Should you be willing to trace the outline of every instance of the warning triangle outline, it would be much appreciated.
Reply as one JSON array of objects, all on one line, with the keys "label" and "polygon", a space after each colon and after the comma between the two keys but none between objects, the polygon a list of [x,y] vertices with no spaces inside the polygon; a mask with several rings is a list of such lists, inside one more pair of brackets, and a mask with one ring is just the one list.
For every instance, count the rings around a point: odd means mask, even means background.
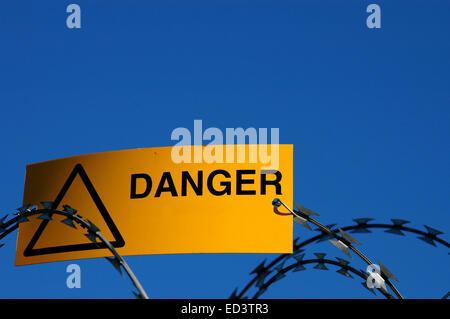
[{"label": "warning triangle outline", "polygon": [[[117,227],[113,221],[106,208],[99,196],[88,176],[86,172],[81,164],[76,164],[74,168],[58,194],[52,205],[51,209],[56,209],[59,205],[78,174],[80,177],[83,183],[86,188],[114,238],[114,241],[110,242],[114,248],[119,248],[124,246],[125,242]],[[108,248],[104,243],[91,243],[75,244],[41,248],[33,248],[44,231],[47,225],[51,221],[47,220],[43,220],[34,234],[23,253],[25,257],[58,253],[88,250]]]}]

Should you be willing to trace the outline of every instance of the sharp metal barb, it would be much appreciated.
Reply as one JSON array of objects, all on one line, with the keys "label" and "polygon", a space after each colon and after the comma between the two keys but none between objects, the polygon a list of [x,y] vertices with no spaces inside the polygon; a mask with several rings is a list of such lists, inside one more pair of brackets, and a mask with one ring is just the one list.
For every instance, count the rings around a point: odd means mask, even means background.
[{"label": "sharp metal barb", "polygon": [[120,274],[120,275],[124,276],[123,275],[121,268],[121,263],[117,258],[111,257],[106,257],[106,258]]},{"label": "sharp metal barb", "polygon": [[46,209],[52,209],[53,203],[53,202],[48,201],[45,201],[41,202],[41,203],[45,210]]},{"label": "sharp metal barb", "polygon": [[257,281],[255,285],[255,286],[260,287],[262,287],[264,284],[266,277],[272,272],[270,271],[266,271],[260,275],[259,276]]},{"label": "sharp metal barb", "polygon": [[393,223],[393,228],[384,231],[387,233],[404,236],[404,234],[399,228],[403,226],[405,224],[409,223],[409,221],[400,219],[391,219],[391,220]]},{"label": "sharp metal barb", "polygon": [[311,228],[307,222],[307,220],[301,217],[294,216],[294,221],[303,226],[309,229],[310,231],[311,229]]},{"label": "sharp metal barb", "polygon": [[292,271],[294,272],[306,270],[306,268],[302,265],[303,259],[305,255],[304,253],[299,255],[293,256],[293,258],[297,260],[297,264],[295,269]]},{"label": "sharp metal barb", "polygon": [[342,259],[338,257],[335,258],[339,261],[339,263],[340,265],[345,267],[346,266],[350,264],[350,262],[344,259]]},{"label": "sharp metal barb", "polygon": [[346,232],[344,231],[340,228],[338,228],[338,229],[342,236],[347,242],[357,244],[362,244],[357,240],[355,239],[350,235]]},{"label": "sharp metal barb", "polygon": [[381,273],[385,275],[387,278],[391,278],[397,281],[399,281],[392,273],[392,272],[388,271],[390,270],[386,268],[388,267],[385,267],[378,259],[378,265],[379,263]]},{"label": "sharp metal barb", "polygon": [[47,212],[45,212],[43,213],[37,218],[45,220],[50,220],[48,221],[52,220],[51,214]]},{"label": "sharp metal barb", "polygon": [[435,247],[436,247],[436,245],[434,241],[430,237],[424,236],[418,236],[417,238],[422,240],[427,243]]},{"label": "sharp metal barb", "polygon": [[69,226],[76,229],[76,226],[74,224],[72,219],[71,218],[67,218],[61,221],[61,222],[68,226]]},{"label": "sharp metal barb", "polygon": [[347,277],[352,278],[354,277],[349,273],[345,267],[347,267],[348,266],[350,262],[344,259],[337,257],[336,258],[339,262],[342,268],[340,268],[337,272]]},{"label": "sharp metal barb", "polygon": [[265,265],[264,267],[266,260],[265,258],[264,261],[255,268],[250,274],[258,274],[258,275],[265,270]]},{"label": "sharp metal barb", "polygon": [[357,218],[352,220],[354,221],[360,226],[367,226],[367,223],[370,221],[375,220],[372,218]]},{"label": "sharp metal barb", "polygon": [[88,234],[85,234],[86,237],[91,241],[96,244],[98,244],[97,242],[97,238],[96,234],[90,231],[89,230]]},{"label": "sharp metal barb", "polygon": [[363,227],[360,227],[356,228],[350,231],[350,233],[371,233],[371,231],[367,228]]},{"label": "sharp metal barb", "polygon": [[329,240],[329,242],[348,256],[351,257],[350,252],[349,254],[348,246],[341,241],[339,240]]},{"label": "sharp metal barb", "polygon": [[300,205],[296,203],[293,204],[296,206],[296,207],[299,213],[300,212],[306,215],[311,216],[318,216],[320,215],[316,213],[311,210]]},{"label": "sharp metal barb", "polygon": [[302,262],[305,255],[304,253],[299,255],[294,256],[292,257],[298,261],[296,262]]},{"label": "sharp metal barb", "polygon": [[0,248],[4,246],[6,244],[0,243]]},{"label": "sharp metal barb", "polygon": [[384,231],[384,232],[393,234],[398,235],[405,236],[403,232],[399,229],[394,227],[394,228],[389,229]]},{"label": "sharp metal barb", "polygon": [[391,219],[392,223],[393,221],[394,226],[403,226],[405,224],[410,223],[410,221],[399,219]]},{"label": "sharp metal barb", "polygon": [[76,214],[78,212],[76,211],[78,210],[74,209],[68,205],[63,205],[63,210],[68,213],[72,215]]},{"label": "sharp metal barb", "polygon": [[314,253],[315,256],[319,259],[324,259],[326,255],[326,253]]},{"label": "sharp metal barb", "polygon": [[322,261],[325,258],[326,254],[324,253],[314,253],[319,260],[320,260],[316,266],[313,267],[316,269],[325,270],[329,270],[328,269]]},{"label": "sharp metal barb", "polygon": [[325,264],[320,262],[315,266],[313,268],[321,270],[329,270],[325,265]]},{"label": "sharp metal barb", "polygon": [[354,278],[353,277],[345,268],[342,268],[336,271],[336,272],[350,278]]},{"label": "sharp metal barb", "polygon": [[357,223],[358,227],[349,232],[353,233],[371,233],[371,231],[367,228],[368,224],[368,222],[373,220],[373,218],[357,218],[352,220],[355,221]]},{"label": "sharp metal barb", "polygon": [[426,225],[423,226],[427,229],[428,234],[433,237],[435,237],[441,234],[442,234],[444,233],[440,231]]}]

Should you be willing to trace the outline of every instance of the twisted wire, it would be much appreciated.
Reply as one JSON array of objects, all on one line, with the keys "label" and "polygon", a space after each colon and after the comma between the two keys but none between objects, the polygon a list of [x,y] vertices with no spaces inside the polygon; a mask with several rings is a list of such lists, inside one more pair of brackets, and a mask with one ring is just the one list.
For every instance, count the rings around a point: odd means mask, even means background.
[{"label": "twisted wire", "polygon": [[[26,205],[18,209],[18,212],[14,213],[16,217],[11,218],[6,222],[8,215],[7,215],[0,219],[0,240],[18,228],[20,223],[29,222],[28,217],[36,215],[41,215],[37,218],[52,221],[52,215],[61,215],[67,218],[61,222],[70,227],[77,229],[75,224],[79,225],[82,229],[86,229],[88,233],[85,236],[99,248],[107,248],[113,255],[113,257],[105,257],[119,273],[122,274],[122,267],[138,291],[137,293],[133,291],[134,296],[139,299],[148,299],[148,296],[141,284],[127,263],[108,240],[104,237],[99,228],[89,221],[84,220],[78,213],[76,210],[67,205],[64,205],[64,210],[51,209],[52,202],[42,202],[44,209],[37,209],[36,206]],[[1,248],[4,244],[0,244]]]}]

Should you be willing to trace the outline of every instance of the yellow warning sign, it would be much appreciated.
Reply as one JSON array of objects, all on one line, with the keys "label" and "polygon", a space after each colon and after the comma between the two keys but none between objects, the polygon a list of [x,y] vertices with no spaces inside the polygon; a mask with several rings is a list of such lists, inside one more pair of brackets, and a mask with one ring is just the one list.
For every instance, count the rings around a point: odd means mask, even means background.
[{"label": "yellow warning sign", "polygon": [[[277,215],[273,211],[271,203],[274,198],[279,198],[287,203],[292,203],[293,193],[293,145],[279,145],[278,170],[264,171],[265,164],[258,160],[251,163],[175,163],[172,159],[172,147],[166,147],[124,150],[78,156],[27,165],[23,204],[34,204],[42,208],[41,202],[53,202],[53,208],[62,210],[64,205],[69,205],[77,210],[79,216],[94,223],[121,255],[192,253],[292,253],[292,216]],[[75,229],[61,222],[65,217],[53,214],[52,220],[42,219],[37,216],[28,217],[29,221],[20,224],[16,252],[16,265],[110,256],[108,249],[98,247],[87,238],[85,229]],[[206,146],[190,146],[193,152]]]}]

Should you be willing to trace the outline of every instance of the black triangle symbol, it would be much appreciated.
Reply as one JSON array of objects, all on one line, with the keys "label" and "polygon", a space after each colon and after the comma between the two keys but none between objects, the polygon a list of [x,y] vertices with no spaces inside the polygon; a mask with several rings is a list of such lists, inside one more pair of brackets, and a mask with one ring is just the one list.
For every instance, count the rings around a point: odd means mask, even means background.
[{"label": "black triangle symbol", "polygon": [[[112,234],[115,240],[110,243],[116,248],[125,246],[125,242],[118,229],[114,223],[106,208],[100,198],[81,164],[77,164],[67,179],[52,205],[52,209],[56,209],[60,204],[66,193],[72,184],[76,176],[79,175],[105,222]],[[106,248],[105,243],[98,243],[97,245],[93,243],[89,243],[69,245],[51,247],[41,248],[33,248],[42,234],[49,221],[50,220],[43,220],[27,246],[24,252],[25,257],[40,255],[66,252],[88,250]]]}]

